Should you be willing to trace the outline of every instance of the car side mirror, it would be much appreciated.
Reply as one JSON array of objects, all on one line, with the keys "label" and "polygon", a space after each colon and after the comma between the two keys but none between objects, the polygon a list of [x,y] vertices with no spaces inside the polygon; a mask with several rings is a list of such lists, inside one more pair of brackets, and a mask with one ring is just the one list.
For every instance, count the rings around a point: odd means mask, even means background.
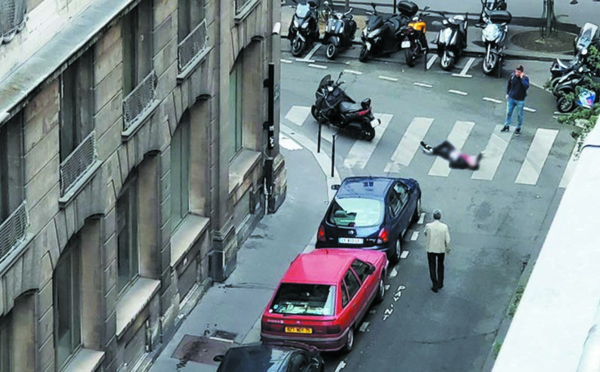
[{"label": "car side mirror", "polygon": [[340,184],[335,184],[331,186],[331,189],[334,190],[339,190],[340,186]]}]

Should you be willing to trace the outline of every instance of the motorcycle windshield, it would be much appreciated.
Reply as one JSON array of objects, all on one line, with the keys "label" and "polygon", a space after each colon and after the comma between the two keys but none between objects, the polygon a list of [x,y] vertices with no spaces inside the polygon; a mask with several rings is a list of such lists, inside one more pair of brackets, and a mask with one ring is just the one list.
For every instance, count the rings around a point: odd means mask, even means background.
[{"label": "motorcycle windshield", "polygon": [[324,76],[320,82],[319,85],[319,89],[321,89],[327,85],[331,82],[331,75],[329,74],[325,76]]},{"label": "motorcycle windshield", "polygon": [[383,25],[383,18],[380,16],[373,16],[375,17],[371,17],[368,22],[368,28],[369,30],[373,30],[379,28]]},{"label": "motorcycle windshield", "polygon": [[305,18],[307,17],[310,10],[310,6],[308,4],[302,3],[300,5],[299,3],[296,9],[296,16],[300,18]]},{"label": "motorcycle windshield", "polygon": [[500,36],[501,35],[501,31],[499,25],[495,24],[492,23],[487,25],[482,32],[482,35],[485,41],[489,41],[492,42],[497,40]]}]

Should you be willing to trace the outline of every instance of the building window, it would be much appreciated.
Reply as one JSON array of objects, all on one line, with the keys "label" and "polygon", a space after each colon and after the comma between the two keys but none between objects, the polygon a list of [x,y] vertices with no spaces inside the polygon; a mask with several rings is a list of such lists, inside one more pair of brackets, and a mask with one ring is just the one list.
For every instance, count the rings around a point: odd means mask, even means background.
[{"label": "building window", "polygon": [[137,172],[132,172],[124,186],[121,195],[117,201],[117,238],[118,250],[117,255],[118,277],[118,285],[119,293],[122,293],[138,275],[139,271],[138,230],[138,192],[139,194]]},{"label": "building window", "polygon": [[56,364],[58,371],[65,365],[70,356],[77,351],[81,343],[81,268],[80,245],[79,235],[75,235],[69,242],[57,264],[53,277],[54,305],[54,324],[55,328],[54,337],[55,342]]},{"label": "building window", "polygon": [[74,63],[65,70],[62,75],[61,80],[60,138],[60,159],[62,163],[93,130],[93,116],[94,112],[93,103],[93,86],[94,82],[93,73],[93,52],[89,50]]},{"label": "building window", "polygon": [[9,314],[0,318],[0,372],[10,372],[12,366],[11,364],[12,360],[11,349],[9,346],[13,344],[12,339],[12,331],[11,312]]},{"label": "building window", "polygon": [[181,222],[189,212],[189,194],[190,172],[190,118],[189,111],[185,112],[171,140],[171,223],[172,231],[175,231]]},{"label": "building window", "polygon": [[152,71],[153,61],[153,0],[142,0],[137,7],[130,12],[123,18],[122,25],[124,73],[123,76],[123,83],[124,97],[130,94],[144,79]]},{"label": "building window", "polygon": [[178,43],[182,42],[205,18],[204,5],[204,0],[178,0]]},{"label": "building window", "polygon": [[243,59],[241,55],[236,62],[230,75],[230,111],[232,126],[231,141],[228,146],[229,150],[229,159],[231,160],[242,148],[243,120],[242,122],[243,112]]},{"label": "building window", "polygon": [[0,126],[0,224],[6,220],[21,204],[24,199],[23,180],[23,136],[22,115],[19,113],[2,126]]}]

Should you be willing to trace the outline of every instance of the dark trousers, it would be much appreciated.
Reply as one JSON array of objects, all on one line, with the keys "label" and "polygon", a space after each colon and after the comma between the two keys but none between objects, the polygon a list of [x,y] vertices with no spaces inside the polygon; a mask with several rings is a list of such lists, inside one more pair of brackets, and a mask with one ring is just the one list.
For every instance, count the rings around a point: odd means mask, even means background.
[{"label": "dark trousers", "polygon": [[[430,277],[434,288],[438,289],[443,286],[444,276],[444,263],[445,253],[432,253],[428,252],[427,254],[429,267]],[[436,262],[437,264],[437,271],[436,268]]]}]

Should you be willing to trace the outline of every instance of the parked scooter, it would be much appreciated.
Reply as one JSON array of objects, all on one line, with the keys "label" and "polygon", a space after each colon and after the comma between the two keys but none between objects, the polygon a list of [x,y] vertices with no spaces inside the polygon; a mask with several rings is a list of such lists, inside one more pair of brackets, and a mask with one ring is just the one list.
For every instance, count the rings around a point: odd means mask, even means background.
[{"label": "parked scooter", "polygon": [[448,71],[453,67],[455,62],[463,53],[467,46],[467,42],[468,12],[464,15],[455,15],[449,18],[442,12],[435,12],[440,14],[443,18],[442,23],[443,27],[439,32],[434,42],[437,46],[437,53],[440,58],[440,64],[442,69]]},{"label": "parked scooter", "polygon": [[313,0],[304,0],[297,4],[297,0],[293,0],[297,5],[295,6],[296,10],[289,27],[288,38],[290,39],[292,55],[299,56],[303,53],[307,45],[319,39],[319,31],[318,20],[317,3]]},{"label": "parked scooter", "polygon": [[600,32],[598,32],[598,26],[589,22],[584,24],[580,31],[578,35],[574,40],[574,54],[577,55],[585,51],[587,54],[587,49],[591,44],[595,44],[598,47],[600,47]]},{"label": "parked scooter", "polygon": [[362,46],[359,58],[360,62],[365,62],[370,55],[378,56],[388,54],[399,51],[402,48],[401,43],[404,37],[404,30],[410,21],[410,17],[414,16],[418,10],[418,6],[414,3],[410,1],[400,1],[397,6],[398,14],[384,16],[377,14],[376,5],[372,2],[373,12],[366,12],[371,15],[366,25],[361,34]]},{"label": "parked scooter", "polygon": [[324,4],[327,9],[328,16],[324,38],[323,42],[326,46],[326,56],[329,60],[334,59],[338,52],[342,49],[350,47],[354,39],[357,27],[356,23],[353,19],[351,7],[346,13],[334,12],[328,1],[325,1]]},{"label": "parked scooter", "polygon": [[580,66],[579,68],[568,73],[561,78],[560,79],[553,91],[554,94],[557,98],[557,108],[559,112],[564,113],[572,111],[576,107],[576,102],[571,99],[567,98],[568,95],[576,93],[576,87],[587,85],[586,78],[596,84],[600,84],[600,77],[594,76],[589,68],[585,66]]},{"label": "parked scooter", "polygon": [[507,10],[507,5],[505,0],[495,0],[491,1],[481,0],[482,4],[482,11],[480,15],[479,21],[476,26],[480,27],[484,27],[486,23],[485,18],[486,12],[500,10]]},{"label": "parked scooter", "polygon": [[511,13],[506,10],[487,10],[485,0],[481,0],[483,8],[482,12],[483,16],[484,27],[482,33],[482,39],[486,51],[482,64],[484,73],[490,75],[495,69],[497,72],[497,76],[500,77],[502,72],[502,64],[504,57],[503,51],[506,37],[508,30],[508,25],[512,19]]},{"label": "parked scooter", "polygon": [[341,72],[336,83],[331,79],[331,75],[326,75],[320,82],[315,94],[316,98],[316,102],[311,108],[311,112],[314,118],[321,124],[332,124],[342,129],[356,130],[361,138],[370,141],[374,138],[375,134],[374,126],[380,125],[380,121],[373,116],[370,98],[366,98],[359,104],[349,97],[340,86],[344,83],[341,79],[343,72]]},{"label": "parked scooter", "polygon": [[430,8],[427,5],[419,14],[418,16],[413,17],[412,21],[408,23],[408,25],[404,31],[405,36],[401,46],[405,51],[406,64],[410,67],[414,67],[418,58],[421,56],[425,56],[423,61],[427,61],[427,54],[429,51],[428,42],[425,35],[427,26],[424,17],[430,14],[425,12]]},{"label": "parked scooter", "polygon": [[585,65],[585,60],[583,56],[581,58],[578,54],[575,58],[568,62],[565,62],[558,57],[552,64],[550,68],[551,76],[550,85],[550,89],[553,90],[560,83],[562,78],[570,72],[578,70],[580,67]]}]

